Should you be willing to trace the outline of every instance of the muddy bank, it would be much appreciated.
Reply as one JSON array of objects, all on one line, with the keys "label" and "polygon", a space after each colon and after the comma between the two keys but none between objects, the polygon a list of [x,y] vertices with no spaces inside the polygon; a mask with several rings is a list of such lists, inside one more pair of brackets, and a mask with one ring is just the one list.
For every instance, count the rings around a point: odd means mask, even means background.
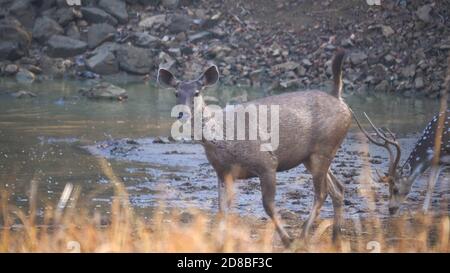
[{"label": "muddy bank", "polygon": [[[164,140],[148,138],[134,140],[126,139],[105,141],[84,148],[96,156],[106,157],[114,162],[119,161],[125,170],[131,175],[142,174],[142,179],[138,182],[134,181],[132,187],[128,187],[132,203],[138,207],[152,207],[162,202],[167,206],[181,208],[194,207],[213,211],[217,211],[217,181],[214,171],[207,161],[202,148],[199,144],[185,143],[172,143]],[[386,184],[376,183],[371,183],[362,172],[370,167],[372,177],[376,178],[375,169],[386,170],[387,166],[387,156],[384,150],[370,145],[369,158],[364,151],[366,146],[365,142],[360,140],[360,135],[350,134],[332,163],[332,168],[339,179],[343,181],[346,187],[345,192],[345,212],[347,218],[353,218],[370,216],[371,199],[375,200],[375,214],[384,217],[388,217],[387,206],[388,188]],[[305,219],[311,207],[313,190],[311,178],[302,165],[294,169],[277,174],[277,191],[276,202],[283,218],[290,220]],[[242,215],[255,215],[262,218],[266,217],[262,207],[259,183],[257,179],[237,181],[235,188],[236,196],[233,210]],[[415,182],[403,211],[420,209],[424,199],[426,184],[426,176]],[[448,173],[443,173],[433,196],[433,209],[440,210],[445,198],[449,197],[448,180]],[[404,156],[411,150],[415,140],[415,136],[399,139],[405,150]],[[322,217],[332,217],[333,213],[331,201],[328,197],[321,213]],[[125,186],[127,181],[125,174]]]},{"label": "muddy bank", "polygon": [[71,78],[113,81],[119,76],[139,81],[154,81],[158,66],[165,66],[175,71],[180,76],[192,77],[200,72],[208,62],[216,63],[222,73],[222,84],[242,86],[254,86],[268,92],[325,85],[331,76],[330,60],[335,47],[345,47],[349,53],[345,68],[346,88],[348,92],[363,93],[368,90],[380,92],[395,92],[410,96],[438,97],[442,88],[447,54],[450,48],[449,31],[449,1],[383,1],[381,6],[370,6],[364,1],[279,1],[194,1],[94,0],[81,1],[81,6],[72,7],[62,0],[41,1],[27,0],[7,0],[0,3],[0,76],[12,78],[24,84],[56,78]]}]

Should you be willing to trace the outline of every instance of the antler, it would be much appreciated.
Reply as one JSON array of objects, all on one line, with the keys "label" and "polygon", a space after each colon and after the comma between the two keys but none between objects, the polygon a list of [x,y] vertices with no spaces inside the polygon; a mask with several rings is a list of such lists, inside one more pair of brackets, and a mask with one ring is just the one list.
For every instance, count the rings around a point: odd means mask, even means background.
[{"label": "antler", "polygon": [[[388,128],[384,130],[376,127],[366,113],[364,111],[364,115],[370,124],[373,130],[375,131],[376,135],[381,141],[373,137],[364,129],[356,116],[353,111],[351,111],[359,128],[368,139],[369,141],[378,146],[384,147],[388,151],[389,155],[389,164],[388,177],[395,177],[397,167],[399,163],[401,155],[401,148],[394,135]],[[393,152],[390,145],[394,146],[396,150],[396,154]],[[381,178],[381,180],[386,180],[385,178]],[[391,179],[387,180],[391,182]]]}]

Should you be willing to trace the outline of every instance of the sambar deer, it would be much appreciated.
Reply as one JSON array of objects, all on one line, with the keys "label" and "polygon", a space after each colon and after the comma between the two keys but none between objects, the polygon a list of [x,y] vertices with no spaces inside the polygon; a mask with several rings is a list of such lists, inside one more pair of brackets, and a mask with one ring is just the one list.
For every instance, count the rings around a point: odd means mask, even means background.
[{"label": "sambar deer", "polygon": [[[389,211],[391,215],[395,214],[409,193],[414,182],[420,176],[431,167],[434,154],[436,132],[438,129],[438,122],[439,118],[443,118],[443,127],[438,131],[442,131],[439,155],[439,166],[441,167],[450,164],[450,108],[446,111],[436,114],[431,120],[423,131],[422,135],[416,143],[412,151],[402,166],[398,167],[401,156],[401,148],[394,134],[388,129],[377,128],[368,116],[364,114],[369,123],[376,134],[377,139],[370,135],[362,126],[355,114],[354,117],[360,129],[370,142],[378,146],[384,147],[387,151],[389,155],[389,167],[386,176],[380,179],[389,183]],[[428,191],[425,201],[424,207],[427,207],[431,198],[431,192]],[[391,148],[393,147],[395,148],[395,153]],[[436,178],[439,173],[437,171]]]},{"label": "sambar deer", "polygon": [[[330,93],[316,90],[299,91],[261,98],[242,104],[244,106],[254,105],[279,106],[279,141],[278,148],[273,151],[264,151],[260,149],[262,143],[261,139],[253,140],[209,140],[202,138],[201,142],[204,147],[207,158],[218,175],[219,205],[219,212],[226,213],[231,204],[231,188],[235,179],[245,179],[253,177],[259,177],[262,195],[262,201],[264,209],[273,222],[280,237],[286,247],[293,241],[282,225],[275,208],[276,176],[277,172],[291,169],[303,163],[307,169],[312,174],[314,187],[314,201],[312,209],[300,235],[301,239],[305,239],[328,194],[332,197],[334,212],[333,238],[337,238],[340,233],[343,217],[344,186],[334,175],[330,169],[330,164],[346,135],[351,123],[351,115],[348,105],[341,99],[342,87],[342,66],[345,54],[344,49],[338,49],[332,63],[333,87]],[[178,113],[178,119],[189,119],[194,122],[192,112],[205,110],[206,105],[202,97],[202,91],[205,87],[215,84],[219,79],[219,72],[216,66],[212,64],[198,79],[190,81],[180,81],[168,70],[161,68],[158,72],[158,83],[174,88],[177,104],[187,105],[190,111]],[[212,120],[202,120],[202,127],[206,123]]]}]

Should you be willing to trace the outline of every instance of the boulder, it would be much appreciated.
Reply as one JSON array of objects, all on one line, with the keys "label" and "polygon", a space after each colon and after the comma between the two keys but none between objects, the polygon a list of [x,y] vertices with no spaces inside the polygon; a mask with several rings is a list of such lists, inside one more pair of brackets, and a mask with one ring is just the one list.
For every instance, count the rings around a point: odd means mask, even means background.
[{"label": "boulder", "polygon": [[272,69],[274,71],[283,71],[281,72],[289,71],[297,69],[300,65],[300,64],[296,62],[289,61],[287,62],[273,66]]},{"label": "boulder", "polygon": [[416,89],[420,89],[424,88],[425,84],[424,83],[423,77],[417,77],[416,79],[415,77],[414,85]]},{"label": "boulder", "polygon": [[44,54],[40,58],[39,63],[40,61],[40,68],[42,69],[42,73],[51,77],[56,78],[62,78],[67,73],[69,66],[70,68],[70,63],[66,62],[64,59],[60,58],[52,58]]},{"label": "boulder", "polygon": [[164,7],[170,9],[174,9],[178,7],[180,3],[180,1],[178,0],[162,0],[161,3]]},{"label": "boulder", "polygon": [[396,33],[395,32],[390,26],[383,25],[382,27],[381,25],[382,34],[387,38]]},{"label": "boulder", "polygon": [[117,50],[117,57],[119,64],[120,69],[130,73],[137,74],[147,74],[151,72],[153,68],[152,61],[151,63],[152,57],[150,51],[145,49],[127,45],[124,45]]},{"label": "boulder", "polygon": [[415,76],[416,70],[416,65],[414,64],[412,64],[404,67],[400,70],[400,74],[405,78],[411,78]]},{"label": "boulder", "polygon": [[139,23],[139,26],[144,28],[146,29],[150,29],[154,27],[159,26],[166,23],[166,15],[164,14],[159,14],[161,15],[156,15],[142,19]]},{"label": "boulder", "polygon": [[39,41],[40,42],[44,42],[48,40],[52,35],[58,34],[62,34],[65,32],[64,31],[60,25],[54,20],[48,17],[44,16],[43,17],[39,17],[36,21],[33,28],[32,33],[33,38]]},{"label": "boulder", "polygon": [[3,70],[3,73],[8,76],[11,76],[17,73],[19,69],[19,67],[15,64],[8,64],[8,66],[7,64]]},{"label": "boulder", "polygon": [[31,35],[23,27],[20,22],[14,19],[4,19],[0,21],[0,60],[9,60],[13,61],[18,59],[28,54],[28,50],[31,42]]},{"label": "boulder", "polygon": [[209,39],[213,37],[213,33],[212,33],[208,31],[202,31],[197,33],[189,35],[188,37],[188,41],[192,43],[194,43],[206,40],[207,39]]},{"label": "boulder", "polygon": [[48,48],[47,52],[49,56],[54,57],[60,57],[65,58],[75,56],[81,54],[86,51],[87,47],[86,43],[82,41],[73,39],[69,37],[60,35],[54,35],[47,41]]},{"label": "boulder", "polygon": [[20,83],[27,84],[34,82],[35,78],[35,77],[34,73],[31,72],[26,69],[21,68],[16,74],[15,76],[17,81]]},{"label": "boulder", "polygon": [[53,13],[51,17],[60,25],[64,27],[65,26],[75,19],[75,15],[72,9],[70,8],[60,8]]},{"label": "boulder", "polygon": [[19,59],[26,54],[25,53],[25,52],[19,49],[19,46],[17,42],[9,41],[0,41],[0,60],[11,60],[13,61]]},{"label": "boulder", "polygon": [[368,56],[363,52],[354,52],[350,54],[349,53],[349,58],[350,62],[354,65],[357,65],[361,64],[366,61]]},{"label": "boulder", "polygon": [[91,24],[100,23],[107,23],[113,25],[117,25],[118,21],[113,16],[101,9],[94,7],[82,7],[81,9],[82,15],[84,20]]},{"label": "boulder", "polygon": [[92,71],[98,74],[103,75],[110,74],[114,74],[119,72],[119,68],[117,60],[113,52],[106,50],[102,50],[88,59],[86,62],[87,67]]},{"label": "boulder", "polygon": [[36,11],[32,4],[32,0],[16,0],[10,5],[9,10],[10,14],[14,16],[24,27],[31,29],[33,26],[36,15]]},{"label": "boulder", "polygon": [[160,43],[160,40],[156,37],[151,35],[147,32],[137,32],[133,34],[132,38],[133,40],[133,44],[139,47],[149,48],[154,46]]},{"label": "boulder", "polygon": [[148,6],[146,5],[156,6],[160,4],[161,2],[161,0],[138,0],[140,4],[141,3],[143,5]]},{"label": "boulder", "polygon": [[79,92],[81,95],[86,97],[90,99],[98,99],[117,100],[121,101],[128,98],[128,95],[126,90],[124,89],[109,83],[103,82],[101,82],[88,89],[80,89]]},{"label": "boulder", "polygon": [[65,35],[73,39],[79,40],[81,39],[81,35],[78,27],[75,22],[71,22],[65,29]]},{"label": "boulder", "polygon": [[175,34],[189,30],[193,22],[193,21],[190,17],[183,15],[176,14],[171,17],[169,25],[168,24],[168,29],[170,33]]},{"label": "boulder", "polygon": [[416,13],[417,17],[422,21],[427,23],[431,21],[432,19],[431,15],[430,14],[432,10],[432,5],[430,4],[422,6],[416,11]]},{"label": "boulder", "polygon": [[127,22],[128,20],[128,15],[125,1],[121,0],[100,0],[98,4],[98,6],[116,18],[122,24]]},{"label": "boulder", "polygon": [[101,24],[95,24],[89,27],[88,30],[88,34],[87,36],[88,46],[91,50],[106,41],[110,41],[114,40],[115,31],[116,31],[114,27],[108,24],[104,23],[99,23]]}]

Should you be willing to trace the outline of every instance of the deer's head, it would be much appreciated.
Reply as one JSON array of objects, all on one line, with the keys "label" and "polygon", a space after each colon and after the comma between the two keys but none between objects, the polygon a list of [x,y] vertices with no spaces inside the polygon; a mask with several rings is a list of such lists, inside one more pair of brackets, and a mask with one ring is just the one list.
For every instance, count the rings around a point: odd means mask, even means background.
[{"label": "deer's head", "polygon": [[396,213],[410,191],[412,183],[412,177],[409,173],[409,170],[403,170],[398,167],[401,155],[401,148],[393,133],[388,129],[384,129],[376,127],[367,115],[368,114],[364,113],[372,128],[375,132],[375,137],[368,133],[362,126],[356,116],[353,114],[359,128],[369,140],[371,142],[376,145],[384,148],[387,150],[389,157],[389,165],[388,172],[383,176],[379,175],[379,180],[382,182],[388,183],[389,187],[389,203],[388,205],[390,214],[392,215]]},{"label": "deer's head", "polygon": [[[189,111],[180,111],[178,114],[178,119],[185,121],[192,117],[193,111],[201,111],[204,106],[204,102],[202,96],[202,92],[206,87],[216,84],[219,78],[219,72],[217,66],[213,65],[206,69],[200,77],[194,80],[188,81],[180,81],[169,71],[163,68],[159,68],[157,82],[163,86],[175,89],[176,101],[177,105],[185,105]],[[199,109],[195,109],[196,106]]]}]

